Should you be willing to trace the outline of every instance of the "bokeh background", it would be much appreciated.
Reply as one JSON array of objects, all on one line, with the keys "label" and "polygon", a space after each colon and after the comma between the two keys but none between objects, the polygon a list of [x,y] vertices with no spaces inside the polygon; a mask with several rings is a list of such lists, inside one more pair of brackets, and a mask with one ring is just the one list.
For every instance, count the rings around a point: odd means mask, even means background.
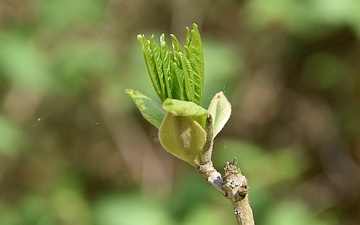
[{"label": "bokeh background", "polygon": [[173,33],[184,43],[185,27],[197,23],[202,34],[205,60],[204,108],[216,92],[223,91],[233,105],[233,113],[229,122],[215,140],[214,165],[222,172],[223,163],[237,157],[240,166],[250,183],[250,198],[257,224],[276,225],[300,224],[329,225],[356,225],[360,219],[360,0],[247,0],[152,0],[0,0],[0,225],[79,225],[83,224],[128,225],[146,224],[151,225],[237,224],[230,202],[205,182],[201,175],[190,166],[167,153],[152,138],[158,131],[144,120],[124,90],[130,87],[156,99],[136,37],[140,33],[156,35]]}]

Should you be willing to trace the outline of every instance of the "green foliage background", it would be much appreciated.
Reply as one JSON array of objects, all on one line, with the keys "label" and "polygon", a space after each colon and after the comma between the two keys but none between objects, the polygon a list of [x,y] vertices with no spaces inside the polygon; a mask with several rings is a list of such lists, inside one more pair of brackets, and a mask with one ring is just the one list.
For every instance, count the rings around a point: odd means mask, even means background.
[{"label": "green foliage background", "polygon": [[228,0],[216,1],[134,0],[124,1],[92,0],[0,0],[0,224],[8,225],[97,224],[147,224],[151,225],[236,224],[230,203],[208,185],[193,168],[164,151],[152,138],[158,132],[142,118],[132,101],[124,92],[125,88],[132,88],[156,99],[136,36],[140,33],[159,35],[173,33],[184,43],[185,27],[198,23],[203,40],[205,67],[205,79],[203,104],[206,109],[214,93],[223,90],[233,106],[233,113],[229,122],[215,140],[214,159],[216,168],[221,169],[224,162],[236,157],[251,186],[250,198],[257,224],[275,225],[302,224],[334,224],[356,225],[360,219],[360,66],[360,2],[356,0],[268,1],[263,0],[243,1]]}]

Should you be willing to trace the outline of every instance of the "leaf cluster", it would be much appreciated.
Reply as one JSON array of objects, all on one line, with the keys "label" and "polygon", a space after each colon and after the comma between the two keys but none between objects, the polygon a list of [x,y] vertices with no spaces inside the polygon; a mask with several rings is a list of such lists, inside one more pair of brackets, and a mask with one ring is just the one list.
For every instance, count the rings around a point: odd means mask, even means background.
[{"label": "leaf cluster", "polygon": [[183,51],[179,42],[175,36],[171,34],[172,42],[173,52],[169,50],[169,48],[165,40],[165,36],[163,33],[160,37],[160,46],[155,42],[153,34],[149,40],[147,40],[144,35],[138,35],[137,38],[141,44],[143,53],[152,84],[157,94],[163,103],[167,98],[193,102],[198,105],[201,105],[202,99],[202,93],[204,81],[204,63],[201,39],[197,25],[193,23],[193,29],[186,28],[187,32],[186,37],[186,44],[184,45],[185,53]]},{"label": "leaf cluster", "polygon": [[170,153],[195,167],[202,163],[210,160],[212,153],[211,147],[213,140],[226,124],[231,114],[231,105],[221,91],[217,93],[213,98],[207,110],[200,106],[192,102],[184,101],[173,99],[166,99],[162,105],[137,91],[127,88],[126,92],[134,101],[144,118],[150,123],[159,129],[159,140],[162,146]]},{"label": "leaf cluster", "polygon": [[138,35],[138,39],[142,45],[142,49],[151,80],[155,90],[162,101],[162,105],[137,91],[127,88],[126,93],[131,97],[146,120],[159,129],[158,136],[161,145],[170,153],[195,167],[196,167],[211,160],[213,140],[229,119],[231,112],[231,105],[221,91],[213,97],[208,109],[201,107],[202,93],[204,79],[203,56],[201,41],[198,28],[195,23],[192,30],[187,28],[186,43],[184,47],[186,54],[184,54],[180,45],[176,37],[172,34],[173,52],[170,52],[164,38],[164,33],[160,38],[160,47],[155,43],[153,35],[148,41],[144,35]]}]

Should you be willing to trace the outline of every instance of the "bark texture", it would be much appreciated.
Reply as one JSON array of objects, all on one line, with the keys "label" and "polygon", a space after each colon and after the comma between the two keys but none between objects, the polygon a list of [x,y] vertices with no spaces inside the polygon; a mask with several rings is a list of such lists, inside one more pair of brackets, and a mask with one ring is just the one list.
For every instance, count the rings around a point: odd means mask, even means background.
[{"label": "bark texture", "polygon": [[230,200],[234,208],[234,213],[239,225],[255,225],[254,221],[253,214],[249,201],[248,194],[249,188],[246,177],[242,174],[240,169],[236,167],[237,160],[235,159],[231,162],[226,162],[224,165],[224,177],[213,167],[213,163],[210,161],[203,164],[198,167],[199,172],[203,174],[209,184],[211,185],[227,198]]}]

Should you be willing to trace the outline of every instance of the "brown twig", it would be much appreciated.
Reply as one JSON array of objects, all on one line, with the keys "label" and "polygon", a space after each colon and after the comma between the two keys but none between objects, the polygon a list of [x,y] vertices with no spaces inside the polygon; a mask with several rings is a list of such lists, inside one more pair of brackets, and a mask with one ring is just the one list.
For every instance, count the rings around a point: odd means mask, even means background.
[{"label": "brown twig", "polygon": [[230,200],[233,205],[235,214],[239,225],[254,225],[253,213],[249,202],[248,195],[249,186],[248,186],[246,177],[242,175],[241,170],[234,165],[238,162],[234,158],[233,162],[226,162],[224,166],[224,170],[225,172],[223,177],[213,166],[213,162],[209,161],[198,166],[198,171],[206,178],[207,182],[211,185],[226,197]]},{"label": "brown twig", "polygon": [[228,193],[227,197],[232,203],[234,208],[234,212],[236,216],[239,225],[254,225],[253,213],[249,202],[248,195],[249,188],[246,177],[241,173],[240,169],[235,166],[237,162],[235,158],[232,162],[226,162],[224,166],[224,182],[223,187]]}]

